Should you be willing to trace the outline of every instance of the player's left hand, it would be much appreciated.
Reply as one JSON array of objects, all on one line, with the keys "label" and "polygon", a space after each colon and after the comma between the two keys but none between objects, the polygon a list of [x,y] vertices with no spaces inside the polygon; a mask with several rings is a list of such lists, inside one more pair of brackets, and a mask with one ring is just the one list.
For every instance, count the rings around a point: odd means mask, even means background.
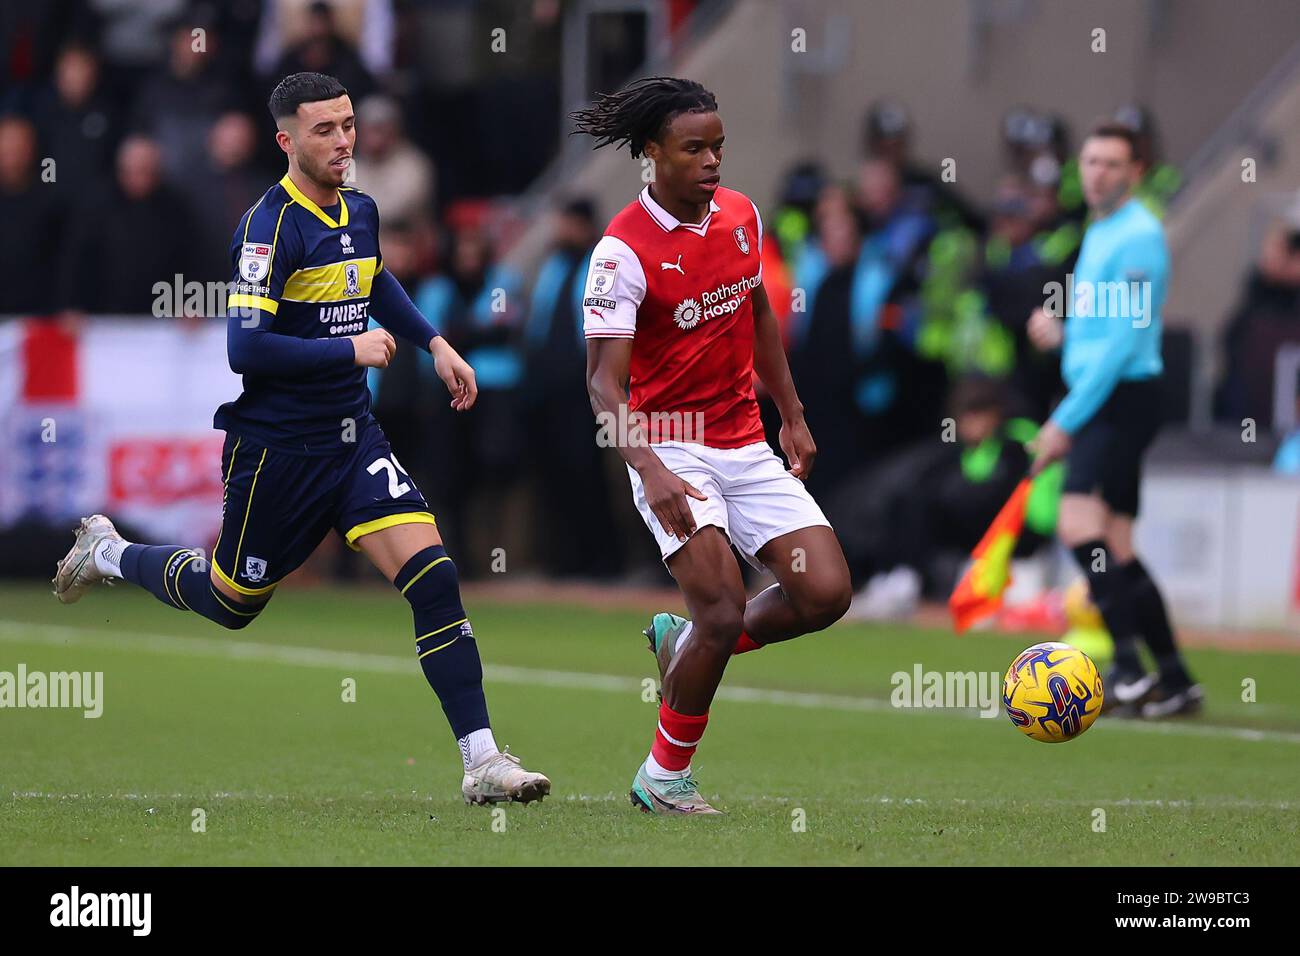
[{"label": "player's left hand", "polygon": [[796,420],[783,422],[779,432],[779,443],[790,464],[789,473],[802,480],[806,480],[811,472],[817,451],[816,446],[804,419],[800,418]]},{"label": "player's left hand", "polygon": [[466,411],[474,405],[478,393],[474,369],[439,335],[431,344],[434,360],[435,370],[452,395],[451,407],[457,411]]},{"label": "player's left hand", "polygon": [[1035,455],[1030,471],[1030,477],[1035,476],[1052,463],[1064,457],[1069,451],[1071,444],[1070,435],[1049,419],[1041,428],[1036,436],[1027,446],[1028,450]]}]

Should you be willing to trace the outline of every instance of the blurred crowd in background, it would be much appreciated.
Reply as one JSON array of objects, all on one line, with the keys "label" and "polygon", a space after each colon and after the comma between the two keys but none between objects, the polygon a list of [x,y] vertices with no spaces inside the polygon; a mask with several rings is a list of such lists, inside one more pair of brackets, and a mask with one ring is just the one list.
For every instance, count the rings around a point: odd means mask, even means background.
[{"label": "blurred crowd in background", "polygon": [[[370,375],[375,410],[403,462],[419,482],[467,576],[486,573],[491,559],[485,543],[527,538],[532,567],[551,577],[662,579],[652,541],[638,525],[617,452],[597,447],[586,391],[580,296],[590,250],[615,211],[570,194],[552,208],[552,246],[534,275],[515,274],[502,259],[513,225],[497,198],[520,194],[556,155],[560,127],[560,1],[416,4],[389,0],[240,0],[196,5],[183,0],[54,0],[3,13],[0,25],[0,262],[26,281],[0,283],[0,314],[150,314],[159,278],[229,279],[229,237],[240,216],[284,170],[264,100],[281,75],[302,69],[333,74],[351,91],[358,119],[355,183],[379,201],[385,262],[429,319],[476,366],[482,398],[471,416],[454,416],[426,355],[403,348],[390,368]],[[820,454],[810,485],[843,538],[866,613],[890,614],[927,592],[939,595],[1026,467],[1024,446],[1062,391],[1058,357],[1034,351],[1025,328],[1047,282],[1066,280],[1087,224],[1075,159],[1079,136],[1049,111],[1016,106],[988,134],[1003,143],[1006,169],[991,196],[962,195],[933,157],[915,156],[905,90],[897,98],[865,103],[856,175],[840,182],[811,160],[789,169],[777,196],[753,196],[765,216],[764,285],[781,321],[792,368]],[[1228,360],[1215,411],[1230,422],[1250,413],[1267,427],[1272,384],[1253,374],[1285,343],[1300,343],[1300,205],[1265,239],[1224,343]],[[1180,186],[1180,173],[1162,159],[1156,121],[1138,104],[1118,104],[1114,117],[1137,130],[1145,173],[1139,197],[1159,215]],[[598,37],[596,87],[612,89],[629,78],[630,26]],[[508,24],[512,56],[477,55],[455,39],[482,24]],[[1047,500],[1031,516],[1025,549],[1051,534],[1055,511]],[[1170,332],[1166,352],[1176,379],[1186,345]],[[53,182],[42,176],[46,156],[58,156]],[[771,441],[779,423],[765,403]],[[935,427],[950,417],[951,436]]]}]

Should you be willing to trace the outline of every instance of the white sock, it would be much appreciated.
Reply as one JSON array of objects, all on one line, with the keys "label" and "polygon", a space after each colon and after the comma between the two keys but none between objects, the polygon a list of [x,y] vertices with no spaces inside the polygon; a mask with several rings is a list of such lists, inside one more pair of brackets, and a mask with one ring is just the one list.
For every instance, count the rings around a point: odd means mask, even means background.
[{"label": "white sock", "polygon": [[674,648],[674,655],[684,649],[693,633],[693,621],[687,623]]},{"label": "white sock", "polygon": [[647,758],[645,764],[647,775],[656,780],[668,781],[685,778],[691,774],[689,765],[684,770],[678,771],[667,770],[658,763],[651,753]]},{"label": "white sock", "polygon": [[499,752],[491,728],[484,728],[472,732],[467,736],[457,739],[463,758],[464,768],[468,770],[482,763],[485,758]]},{"label": "white sock", "polygon": [[97,569],[103,574],[119,578],[123,577],[119,563],[129,541],[107,538],[100,541],[93,551],[93,558]]}]

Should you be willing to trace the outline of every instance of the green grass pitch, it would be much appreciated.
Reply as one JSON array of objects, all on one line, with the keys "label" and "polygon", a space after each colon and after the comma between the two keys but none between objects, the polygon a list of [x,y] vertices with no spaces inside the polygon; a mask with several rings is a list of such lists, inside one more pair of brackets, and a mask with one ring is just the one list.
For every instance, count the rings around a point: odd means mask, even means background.
[{"label": "green grass pitch", "polygon": [[[1028,638],[842,624],[827,632],[733,660],[695,766],[705,792],[728,816],[694,820],[644,817],[628,804],[626,789],[654,730],[654,705],[641,692],[654,664],[638,634],[646,614],[584,607],[467,602],[488,671],[486,680],[497,739],[553,778],[553,795],[540,805],[507,807],[502,815],[461,803],[459,755],[414,658],[408,609],[384,590],[286,590],[249,629],[233,633],[167,608],[133,588],[101,589],[69,608],[36,586],[0,585],[0,671],[103,671],[105,712],[96,720],[71,710],[0,709],[0,865],[77,865],[948,864],[1289,864],[1300,864],[1300,656],[1203,650],[1188,655],[1209,696],[1205,715],[1197,720],[1156,726],[1103,718],[1081,739],[1059,746],[1023,738],[1006,720],[953,711],[890,708],[891,674],[912,669],[1002,671]],[[1241,702],[1243,679],[1257,682],[1257,702]],[[356,680],[356,702],[343,701],[344,679]],[[193,832],[194,810],[204,810],[206,832]],[[1105,832],[1095,832],[1096,809],[1105,811]]]}]

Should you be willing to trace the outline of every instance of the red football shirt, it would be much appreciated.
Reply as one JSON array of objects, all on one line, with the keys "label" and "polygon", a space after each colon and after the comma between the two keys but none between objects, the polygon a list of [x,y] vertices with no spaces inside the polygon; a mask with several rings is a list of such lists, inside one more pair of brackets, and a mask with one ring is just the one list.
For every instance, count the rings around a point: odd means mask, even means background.
[{"label": "red football shirt", "polygon": [[[583,301],[585,337],[632,337],[629,410],[651,417],[651,441],[674,439],[697,442],[714,448],[734,448],[765,440],[752,382],[754,341],[752,293],[761,281],[762,224],[756,206],[740,192],[718,187],[704,221],[697,224],[680,222],[652,199],[648,186],[611,221],[592,254]],[[656,418],[668,427],[655,427]]]}]

